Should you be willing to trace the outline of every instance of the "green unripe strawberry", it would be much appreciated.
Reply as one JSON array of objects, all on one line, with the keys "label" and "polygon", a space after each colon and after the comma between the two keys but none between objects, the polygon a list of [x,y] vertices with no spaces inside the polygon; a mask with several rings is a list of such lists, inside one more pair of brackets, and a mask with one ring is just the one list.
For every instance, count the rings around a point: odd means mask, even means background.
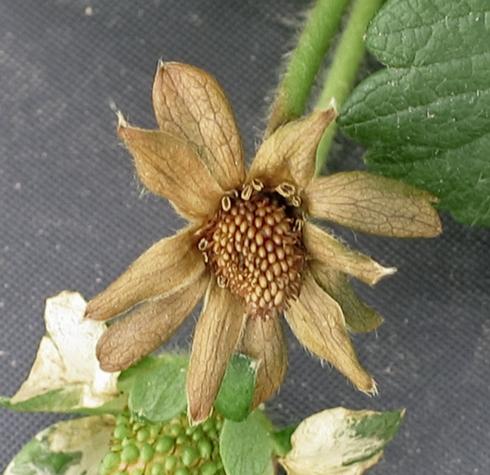
[{"label": "green unripe strawberry", "polygon": [[150,423],[132,418],[129,414],[124,414],[117,417],[110,448],[110,452],[104,457],[99,469],[99,475],[225,475],[219,453],[219,436],[222,425],[222,418],[216,415],[211,417],[203,425],[189,426],[186,414],[182,414],[165,423]]}]

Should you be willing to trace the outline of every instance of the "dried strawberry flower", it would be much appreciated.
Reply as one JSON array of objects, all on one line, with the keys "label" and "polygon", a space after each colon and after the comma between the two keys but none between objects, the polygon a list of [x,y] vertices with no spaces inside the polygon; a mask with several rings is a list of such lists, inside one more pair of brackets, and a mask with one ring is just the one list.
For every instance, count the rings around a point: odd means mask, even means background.
[{"label": "dried strawberry flower", "polygon": [[210,414],[230,357],[237,350],[255,359],[258,363],[254,407],[271,397],[283,381],[288,364],[281,319],[282,314],[299,340],[309,351],[333,365],[360,390],[368,394],[376,392],[375,381],[360,364],[348,333],[374,330],[381,322],[381,317],[358,299],[348,281],[348,275],[372,285],[396,270],[381,266],[369,257],[352,250],[323,229],[307,221],[309,216],[334,222],[362,232],[398,237],[431,237],[440,234],[441,225],[430,194],[393,180],[357,171],[314,179],[315,153],[323,131],[337,116],[334,109],[314,113],[280,127],[262,143],[249,170],[245,169],[243,149],[231,107],[221,87],[211,75],[191,65],[159,62],[154,82],[153,103],[159,130],[146,130],[132,127],[119,115],[118,133],[133,156],[139,178],[150,191],[170,200],[177,212],[191,223],[174,236],[159,241],[135,261],[115,282],[89,302],[86,317],[97,320],[106,320],[125,314],[99,340],[97,354],[101,367],[108,372],[125,369],[167,341],[200,300],[204,297],[203,309],[195,330],[187,381],[189,419],[195,423],[205,420]]}]

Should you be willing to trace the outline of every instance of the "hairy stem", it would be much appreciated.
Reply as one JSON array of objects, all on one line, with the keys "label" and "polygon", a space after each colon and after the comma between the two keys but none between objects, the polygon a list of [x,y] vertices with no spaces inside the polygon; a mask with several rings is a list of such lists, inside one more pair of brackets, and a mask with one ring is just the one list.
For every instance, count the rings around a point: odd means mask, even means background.
[{"label": "hairy stem", "polygon": [[[346,27],[342,34],[334,54],[334,58],[330,67],[320,96],[316,105],[317,108],[325,109],[329,104],[334,97],[339,110],[352,88],[365,52],[365,48],[363,38],[369,23],[385,0],[354,0]],[[336,130],[336,125],[332,124],[326,130],[317,150],[316,173],[319,174],[325,166]]]},{"label": "hairy stem", "polygon": [[332,39],[338,30],[343,11],[349,0],[317,0],[309,15],[296,47],[291,54],[287,68],[282,81],[278,88],[269,119],[265,134],[266,138],[279,126],[302,115],[311,90],[312,85]]}]

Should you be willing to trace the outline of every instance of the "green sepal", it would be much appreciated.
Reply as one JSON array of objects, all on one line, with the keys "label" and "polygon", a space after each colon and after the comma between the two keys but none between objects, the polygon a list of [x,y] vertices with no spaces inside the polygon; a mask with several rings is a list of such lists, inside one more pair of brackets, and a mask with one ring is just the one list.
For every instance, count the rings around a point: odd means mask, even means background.
[{"label": "green sepal", "polygon": [[134,366],[122,372],[118,380],[118,388],[128,395],[128,406],[130,411],[139,417],[155,422],[164,422],[169,420],[185,410],[187,404],[185,386],[188,357],[184,355],[170,354],[166,354],[156,357],[151,356],[144,359]]},{"label": "green sepal", "polygon": [[292,435],[297,428],[297,424],[291,425],[279,430],[274,431],[271,435],[273,439],[274,445],[274,453],[280,456],[284,456],[292,449],[291,438]]},{"label": "green sepal", "polygon": [[263,475],[270,470],[274,444],[271,434],[271,423],[261,411],[257,410],[250,414],[243,422],[236,422],[229,420],[225,420],[220,437],[220,452],[222,461],[227,475]]},{"label": "green sepal", "polygon": [[238,422],[244,420],[250,412],[253,398],[256,376],[256,366],[255,361],[243,354],[234,354],[229,363],[219,392],[215,402],[215,408],[226,418]]}]

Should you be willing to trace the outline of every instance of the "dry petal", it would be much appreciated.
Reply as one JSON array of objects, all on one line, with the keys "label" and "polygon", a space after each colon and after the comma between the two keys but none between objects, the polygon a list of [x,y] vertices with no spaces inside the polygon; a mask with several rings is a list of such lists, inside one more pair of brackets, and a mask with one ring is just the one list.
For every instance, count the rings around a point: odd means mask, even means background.
[{"label": "dry petal", "polygon": [[138,175],[145,186],[154,193],[170,200],[180,214],[190,220],[200,220],[213,214],[218,207],[223,191],[199,157],[194,146],[180,139],[165,132],[135,128],[128,126],[121,117],[117,132],[133,156]]},{"label": "dry petal", "polygon": [[138,258],[123,274],[106,289],[88,303],[86,314],[86,318],[97,320],[106,320],[114,317],[129,309],[139,302],[186,287],[199,278],[205,270],[205,265],[193,241],[193,230],[188,228],[171,237],[163,239],[155,244]]},{"label": "dry petal", "polygon": [[371,376],[363,369],[358,360],[347,331],[344,316],[341,308],[316,282],[310,271],[306,270],[302,290],[298,300],[291,302],[290,308],[286,313],[286,318],[298,340],[317,356],[326,360],[330,363],[349,379],[360,390],[371,395],[376,392],[376,385]]},{"label": "dry petal", "polygon": [[313,224],[306,222],[303,231],[303,241],[310,257],[334,269],[353,276],[362,281],[370,285],[374,285],[382,278],[393,274],[397,268],[385,268],[369,257],[363,254],[349,248],[329,234]]},{"label": "dry petal", "polygon": [[156,117],[161,130],[194,144],[198,149],[202,159],[222,188],[226,190],[237,188],[242,182],[245,176],[243,150],[232,109],[224,92],[214,77],[202,70],[190,65],[173,62],[159,62],[153,88],[153,101]]},{"label": "dry petal", "polygon": [[431,204],[438,201],[433,195],[396,180],[370,174],[365,172],[356,171],[339,173],[313,180],[306,190],[306,194],[308,210],[313,216],[329,220],[362,232],[395,237],[433,237],[439,235],[442,229],[439,216]]},{"label": "dry petal", "polygon": [[219,288],[215,279],[211,279],[208,289],[202,313],[197,323],[194,335],[187,378],[188,415],[191,423],[195,424],[204,421],[211,414],[214,402],[230,358],[234,351],[239,341],[245,321],[245,314],[242,302],[231,294],[228,289]]},{"label": "dry petal", "polygon": [[289,123],[276,130],[260,147],[250,169],[248,179],[249,181],[255,178],[261,179],[269,186],[274,187],[285,181],[293,181],[301,188],[306,187],[313,177],[315,168],[316,149],[325,129],[336,117],[336,110],[332,108],[325,111],[315,112],[304,118]]},{"label": "dry petal", "polygon": [[346,322],[348,329],[353,332],[362,333],[373,331],[383,323],[383,319],[375,310],[371,308],[359,299],[349,282],[346,275],[340,272],[330,269],[326,266],[319,263],[313,262],[310,267],[317,283],[341,306]]},{"label": "dry petal", "polygon": [[121,320],[110,326],[99,340],[96,351],[100,366],[103,370],[112,372],[124,370],[142,358],[156,349],[170,338],[199,301],[205,292],[209,277],[206,273],[189,286],[171,294],[146,301],[132,310]]},{"label": "dry petal", "polygon": [[248,318],[240,347],[240,351],[254,359],[258,364],[254,397],[253,404],[253,409],[261,403],[269,399],[279,388],[285,376],[287,369],[287,349],[280,320],[276,314],[275,316],[266,319],[260,318]]}]

